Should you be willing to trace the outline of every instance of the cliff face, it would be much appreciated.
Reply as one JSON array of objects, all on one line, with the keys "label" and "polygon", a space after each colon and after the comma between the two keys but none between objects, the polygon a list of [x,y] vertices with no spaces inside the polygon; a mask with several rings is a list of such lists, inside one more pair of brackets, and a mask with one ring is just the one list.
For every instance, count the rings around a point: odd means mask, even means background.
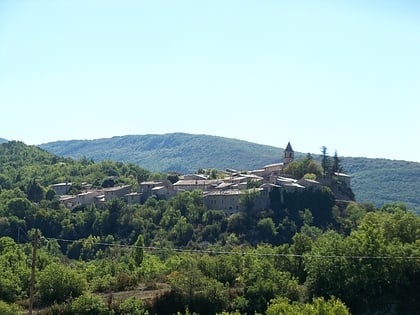
[{"label": "cliff face", "polygon": [[355,201],[355,195],[351,188],[346,183],[346,182],[338,180],[336,177],[331,177],[333,178],[328,178],[320,180],[320,183],[325,186],[328,186],[332,191],[336,200],[339,201]]}]

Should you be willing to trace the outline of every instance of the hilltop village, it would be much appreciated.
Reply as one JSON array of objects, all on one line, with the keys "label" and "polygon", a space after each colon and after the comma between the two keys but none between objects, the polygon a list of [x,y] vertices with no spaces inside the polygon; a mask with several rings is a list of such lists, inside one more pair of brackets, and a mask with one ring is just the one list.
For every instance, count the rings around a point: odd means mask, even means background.
[{"label": "hilltop village", "polygon": [[[284,193],[300,192],[309,189],[315,190],[319,189],[324,185],[330,186],[331,178],[320,181],[305,178],[297,179],[292,178],[283,172],[288,165],[294,161],[294,152],[289,141],[284,151],[282,162],[266,165],[260,169],[242,172],[231,169],[225,171],[226,177],[218,179],[209,179],[207,175],[197,174],[190,174],[180,175],[178,181],[174,183],[168,180],[140,182],[137,192],[132,191],[131,185],[118,186],[98,189],[89,189],[88,184],[86,190],[76,195],[68,195],[72,183],[58,183],[50,186],[60,197],[60,201],[68,208],[93,204],[100,207],[106,202],[116,198],[120,198],[131,204],[146,202],[149,197],[154,196],[158,199],[168,199],[181,192],[197,190],[203,190],[204,205],[209,209],[222,210],[229,214],[243,210],[240,201],[240,196],[252,186],[259,192],[255,207],[262,208],[269,206],[270,200],[269,195],[272,190],[278,189],[283,199]],[[333,173],[338,183],[349,189],[350,185],[350,176],[343,173]]]}]

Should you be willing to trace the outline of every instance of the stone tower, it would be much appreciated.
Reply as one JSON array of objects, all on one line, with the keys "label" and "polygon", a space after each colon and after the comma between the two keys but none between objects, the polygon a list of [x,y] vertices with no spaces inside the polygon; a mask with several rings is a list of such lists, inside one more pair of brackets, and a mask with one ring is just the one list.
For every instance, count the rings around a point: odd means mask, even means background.
[{"label": "stone tower", "polygon": [[294,152],[290,143],[289,141],[284,151],[283,158],[283,165],[285,166],[291,162],[294,161]]}]

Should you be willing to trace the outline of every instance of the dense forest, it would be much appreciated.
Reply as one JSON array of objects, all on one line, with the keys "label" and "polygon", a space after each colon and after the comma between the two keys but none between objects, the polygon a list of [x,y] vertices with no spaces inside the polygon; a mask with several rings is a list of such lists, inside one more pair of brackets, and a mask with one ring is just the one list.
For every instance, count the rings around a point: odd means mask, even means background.
[{"label": "dense forest", "polygon": [[[331,189],[324,187],[318,191],[285,194],[283,202],[275,192],[270,195],[270,207],[259,209],[254,206],[252,190],[241,198],[246,210],[228,216],[226,212],[205,208],[202,191],[183,192],[167,200],[159,200],[153,196],[141,204],[130,204],[115,198],[99,208],[92,204],[67,210],[49,185],[61,182],[72,182],[72,193],[80,193],[87,182],[96,187],[112,184],[130,184],[136,190],[141,181],[167,179],[169,174],[149,171],[135,164],[110,161],[95,162],[86,158],[75,160],[53,155],[37,147],[12,141],[0,145],[0,314],[16,314],[30,306],[31,266],[35,261],[34,305],[39,314],[264,314],[416,314],[420,308],[418,293],[420,289],[420,218],[403,204],[386,204],[377,209],[371,203],[337,202]],[[32,257],[36,246],[36,258]]]},{"label": "dense forest", "polygon": [[[56,155],[79,159],[84,158],[92,159],[97,162],[104,160],[120,161],[126,163],[133,163],[149,170],[159,172],[174,171],[184,173],[193,172],[200,168],[210,168],[221,169],[232,168],[240,170],[246,170],[257,169],[268,164],[279,162],[283,153],[283,149],[271,146],[257,144],[230,138],[182,133],[173,133],[162,135],[132,135],[93,140],[76,140],[52,142],[40,145],[40,147]],[[372,159],[360,157],[340,157],[345,171],[352,176],[352,188],[359,202],[371,202],[378,208],[387,203],[404,202],[414,211],[420,214],[420,196],[417,188],[420,184],[420,163],[404,161],[381,159]],[[303,159],[306,153],[294,152],[296,159]],[[321,155],[312,154],[320,163]],[[334,148],[329,148],[330,155],[334,155]]]}]

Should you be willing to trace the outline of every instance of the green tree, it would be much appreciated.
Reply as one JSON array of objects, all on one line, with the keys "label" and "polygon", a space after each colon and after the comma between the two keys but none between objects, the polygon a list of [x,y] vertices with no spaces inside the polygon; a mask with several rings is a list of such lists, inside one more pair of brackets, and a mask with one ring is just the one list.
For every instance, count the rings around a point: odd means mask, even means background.
[{"label": "green tree", "polygon": [[284,171],[285,174],[288,174],[295,178],[299,179],[303,177],[307,174],[314,174],[316,178],[312,178],[315,179],[321,177],[323,174],[323,170],[321,166],[315,161],[314,160],[310,154],[307,154],[305,158],[303,160],[299,161],[294,161],[288,164]]},{"label": "green tree", "polygon": [[21,295],[22,289],[22,283],[18,275],[13,273],[11,269],[5,269],[4,267],[0,267],[0,299],[9,302],[16,302],[17,298]]},{"label": "green tree", "polygon": [[245,255],[242,264],[243,268],[242,273],[244,277],[245,289],[245,296],[248,301],[249,305],[248,313],[252,314],[255,312],[265,312],[268,302],[272,299],[278,296],[284,296],[289,298],[296,299],[298,294],[298,284],[296,279],[288,272],[281,270],[278,266],[276,255],[276,249],[268,245],[261,245],[249,253],[254,255]]},{"label": "green tree", "polygon": [[291,175],[294,178],[301,179],[304,175],[303,163],[300,161],[292,161],[292,162],[288,164],[286,168],[284,169],[284,173],[287,174]]},{"label": "green tree", "polygon": [[322,175],[322,168],[316,161],[315,162],[311,154],[307,154],[305,158],[302,160],[303,170],[304,175],[307,174],[315,174],[317,178],[321,177]]},{"label": "green tree", "polygon": [[336,172],[340,173],[343,172],[343,168],[341,164],[341,162],[337,154],[337,151],[335,151],[335,152],[332,163],[332,171],[333,173]]},{"label": "green tree", "polygon": [[268,218],[263,218],[258,221],[257,226],[259,232],[262,240],[269,243],[273,243],[274,242],[274,238],[277,236],[277,232],[275,224],[272,218],[270,217],[266,217]]},{"label": "green tree", "polygon": [[88,293],[84,293],[76,298],[71,305],[71,309],[73,314],[84,315],[112,315],[113,311],[109,310],[104,301],[98,296]]},{"label": "green tree", "polygon": [[5,215],[8,216],[15,216],[22,219],[26,217],[29,217],[34,208],[30,201],[28,199],[24,198],[14,198],[7,201],[5,209]]},{"label": "green tree", "polygon": [[177,223],[174,226],[170,233],[170,236],[172,240],[174,240],[175,244],[179,246],[185,246],[192,238],[194,231],[193,226],[192,224],[187,222],[186,218],[183,216],[181,216]]},{"label": "green tree", "polygon": [[1,174],[0,172],[0,192],[4,189],[10,189],[11,187],[11,182],[10,177],[5,174]]},{"label": "green tree", "polygon": [[400,210],[393,213],[375,212],[370,212],[365,215],[358,225],[357,229],[351,232],[349,236],[344,237],[334,232],[326,232],[314,242],[310,252],[304,255],[305,269],[307,273],[306,284],[313,296],[328,296],[333,295],[344,301],[354,312],[361,313],[376,311],[386,313],[396,309],[398,313],[409,313],[419,308],[419,303],[413,292],[420,290],[420,264],[418,259],[410,259],[410,257],[418,257],[419,251],[420,219],[416,216]]},{"label": "green tree", "polygon": [[276,298],[271,301],[266,313],[268,315],[335,315],[350,315],[349,309],[341,301],[334,298],[327,300],[320,298],[316,298],[310,303],[293,303],[286,298]]},{"label": "green tree", "polygon": [[29,184],[27,190],[28,199],[34,202],[39,202],[44,199],[45,193],[45,189],[41,186],[37,180],[33,179]]},{"label": "green tree", "polygon": [[21,314],[22,311],[20,307],[16,304],[9,304],[5,302],[0,300],[0,314],[5,315],[12,315]]},{"label": "green tree", "polygon": [[325,177],[331,175],[331,163],[330,158],[328,154],[328,150],[327,147],[323,146],[321,148],[321,164],[323,171],[323,176]]},{"label": "green tree", "polygon": [[144,239],[143,235],[139,234],[133,248],[132,252],[132,256],[137,265],[137,266],[141,266],[144,256]]},{"label": "green tree", "polygon": [[66,267],[62,264],[58,263],[53,263],[48,265],[45,269],[39,272],[37,287],[40,297],[42,303],[47,305],[55,303],[61,303],[70,298],[74,298],[80,296],[87,288],[87,283],[84,274],[79,271]]},{"label": "green tree", "polygon": [[0,240],[0,300],[12,303],[22,296],[28,286],[29,273],[29,269],[26,264],[28,257],[20,246],[14,242],[14,240],[9,237],[1,237]]},{"label": "green tree", "polygon": [[118,314],[125,315],[145,315],[149,314],[147,310],[145,308],[145,303],[141,300],[138,299],[134,297],[130,297],[121,302],[118,307]]}]

